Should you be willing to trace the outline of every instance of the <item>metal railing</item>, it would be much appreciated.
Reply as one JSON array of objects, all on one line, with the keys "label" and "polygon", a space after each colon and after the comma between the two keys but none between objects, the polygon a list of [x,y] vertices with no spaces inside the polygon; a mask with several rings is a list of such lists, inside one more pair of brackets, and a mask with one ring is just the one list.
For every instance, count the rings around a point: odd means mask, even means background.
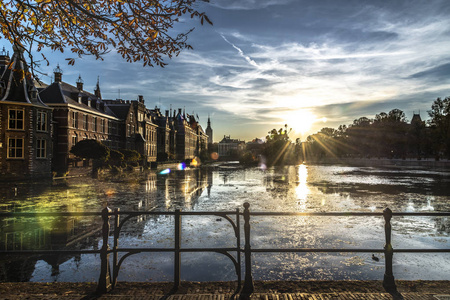
[{"label": "metal railing", "polygon": [[[97,250],[34,250],[12,251],[0,251],[1,255],[8,254],[100,254],[101,266],[97,289],[98,294],[108,292],[116,286],[120,269],[125,259],[130,256],[137,253],[172,252],[174,256],[174,270],[173,289],[177,290],[180,285],[181,253],[187,253],[212,252],[224,255],[230,259],[234,265],[237,278],[236,294],[240,292],[241,296],[244,298],[253,293],[252,253],[299,253],[322,252],[332,252],[349,253],[353,252],[366,253],[385,253],[385,271],[383,281],[384,288],[389,292],[396,292],[396,286],[393,273],[393,253],[449,253],[450,249],[393,249],[391,242],[392,227],[391,220],[393,216],[428,216],[441,217],[450,216],[450,212],[394,213],[387,207],[382,213],[344,212],[315,212],[311,213],[301,212],[250,212],[250,203],[245,203],[243,212],[238,211],[210,212],[183,212],[177,209],[173,212],[131,211],[112,210],[105,208],[101,213],[95,212],[80,212],[72,213],[68,212],[54,213],[0,213],[0,218],[13,217],[41,217],[102,216],[102,235],[103,243],[101,249]],[[354,249],[342,248],[262,248],[252,249],[250,241],[251,235],[250,220],[252,216],[272,217],[277,216],[343,217],[360,216],[382,216],[384,220],[385,243],[383,248],[358,248]],[[144,215],[165,215],[174,217],[174,247],[162,248],[131,248],[119,247],[119,237],[124,224],[132,218]],[[236,238],[235,246],[218,248],[185,248],[181,246],[182,216],[216,216],[226,219],[232,227]],[[241,248],[241,216],[244,220],[243,228],[244,232],[244,249]],[[245,278],[242,287],[242,265],[241,258],[244,254]],[[112,231],[113,247],[109,246],[109,238]],[[112,230],[110,222],[111,217],[115,217]],[[110,260],[111,253],[113,256],[111,269]],[[119,260],[119,253],[123,254]],[[122,221],[120,216],[124,216]]]}]

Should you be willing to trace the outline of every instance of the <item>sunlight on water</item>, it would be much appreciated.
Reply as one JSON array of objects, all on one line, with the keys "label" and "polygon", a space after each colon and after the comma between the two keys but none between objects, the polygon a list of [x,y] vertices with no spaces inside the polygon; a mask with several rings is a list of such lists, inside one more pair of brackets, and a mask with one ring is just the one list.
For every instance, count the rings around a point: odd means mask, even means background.
[{"label": "sunlight on water", "polygon": [[306,209],[306,202],[309,191],[307,183],[308,172],[307,167],[303,164],[298,167],[298,185],[295,190],[298,202],[300,212],[301,211],[305,211]]}]

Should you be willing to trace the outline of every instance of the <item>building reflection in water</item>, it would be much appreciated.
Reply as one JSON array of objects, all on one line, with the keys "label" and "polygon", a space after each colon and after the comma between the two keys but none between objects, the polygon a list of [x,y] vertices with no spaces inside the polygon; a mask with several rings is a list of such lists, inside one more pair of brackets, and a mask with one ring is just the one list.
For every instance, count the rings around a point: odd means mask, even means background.
[{"label": "building reflection in water", "polygon": [[[119,208],[123,211],[144,211],[155,210],[164,211],[178,209],[191,210],[200,196],[211,182],[211,170],[201,169],[174,170],[171,174],[162,175],[152,172],[142,173],[136,181],[128,184],[107,182],[102,188],[99,182],[86,184],[74,183],[64,181],[57,184],[50,182],[42,185],[38,188],[34,185],[20,185],[18,194],[16,189],[12,189],[8,186],[0,187],[0,212],[65,212],[100,211],[107,204],[112,208]],[[101,217],[72,217],[4,218],[0,219],[0,249],[8,251],[17,250],[48,250],[71,249],[98,249],[101,232]],[[0,259],[0,282],[15,281],[29,281],[34,271],[35,266],[38,261],[45,261],[51,268],[52,277],[57,280],[60,265],[67,261],[72,259],[79,264],[82,257],[78,255],[36,255],[28,257],[22,256],[3,255]],[[124,234],[142,235],[148,215],[130,219],[124,228]]]}]

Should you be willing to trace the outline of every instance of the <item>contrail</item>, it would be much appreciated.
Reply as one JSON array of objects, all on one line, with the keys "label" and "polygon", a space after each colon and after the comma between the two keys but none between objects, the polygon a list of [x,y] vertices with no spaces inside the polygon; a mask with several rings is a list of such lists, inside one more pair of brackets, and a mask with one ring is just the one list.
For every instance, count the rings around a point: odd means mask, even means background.
[{"label": "contrail", "polygon": [[259,67],[257,63],[248,56],[244,54],[244,53],[240,48],[236,46],[232,43],[226,39],[224,35],[220,34],[223,39],[234,48],[239,52],[240,56],[241,56],[250,64],[256,67]]}]

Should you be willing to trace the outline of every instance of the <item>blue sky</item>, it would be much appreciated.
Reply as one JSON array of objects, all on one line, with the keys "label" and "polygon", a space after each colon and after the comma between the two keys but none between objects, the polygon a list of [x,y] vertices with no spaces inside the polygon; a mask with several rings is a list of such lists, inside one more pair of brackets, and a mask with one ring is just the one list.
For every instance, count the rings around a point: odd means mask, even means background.
[{"label": "blue sky", "polygon": [[164,68],[142,67],[141,63],[128,63],[115,53],[107,54],[103,62],[90,57],[78,59],[74,66],[66,65],[64,58],[72,55],[48,54],[51,65],[42,69],[50,75],[58,62],[64,71],[63,80],[74,85],[79,73],[84,81],[86,90],[93,91],[99,75],[103,98],[114,99],[119,97],[123,99],[137,99],[137,95],[143,95],[148,108],[185,108],[188,113],[196,112],[204,129],[209,114],[214,132],[214,140],[218,141],[225,135],[247,141],[257,137],[262,138],[273,128],[280,128],[286,123],[294,129],[290,137],[303,139],[325,127],[337,128],[341,124],[351,124],[354,119],[364,116],[373,118],[375,114],[399,107],[410,120],[414,111],[421,113],[422,119],[426,119],[432,102],[438,97],[450,96],[450,0],[410,1],[378,1],[318,0],[314,1],[274,0],[211,0],[210,3],[199,3],[199,9],[206,12],[214,24],[201,26],[197,20],[184,19],[175,29],[180,31],[196,26],[189,41],[195,50],[186,50],[173,60],[165,59],[169,65]]}]

